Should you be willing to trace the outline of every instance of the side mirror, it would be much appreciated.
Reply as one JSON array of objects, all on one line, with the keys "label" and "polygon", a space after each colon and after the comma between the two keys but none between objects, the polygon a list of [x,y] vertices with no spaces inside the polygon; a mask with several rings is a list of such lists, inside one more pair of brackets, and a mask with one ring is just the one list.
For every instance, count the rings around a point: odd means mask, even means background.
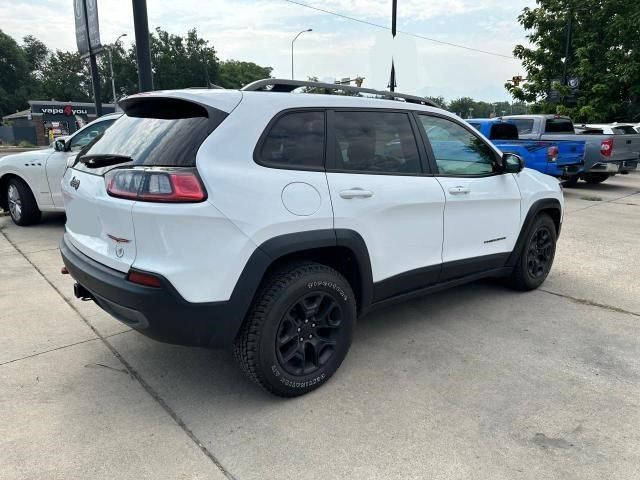
[{"label": "side mirror", "polygon": [[518,173],[525,168],[525,161],[518,155],[511,153],[505,153],[502,158],[503,173]]},{"label": "side mirror", "polygon": [[63,139],[57,139],[54,144],[54,147],[56,151],[60,151],[62,152],[66,150],[66,141]]}]

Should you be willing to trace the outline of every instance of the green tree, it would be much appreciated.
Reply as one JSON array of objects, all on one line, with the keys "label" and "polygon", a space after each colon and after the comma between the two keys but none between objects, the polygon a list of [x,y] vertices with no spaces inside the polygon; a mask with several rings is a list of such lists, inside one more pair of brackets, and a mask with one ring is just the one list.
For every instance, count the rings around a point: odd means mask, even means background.
[{"label": "green tree", "polygon": [[228,60],[220,63],[219,68],[219,75],[217,84],[225,88],[234,89],[238,89],[254,81],[271,77],[272,67],[262,67],[254,63],[235,60]]},{"label": "green tree", "polygon": [[447,103],[444,97],[442,96],[428,96],[427,99],[432,101],[434,102],[442,108],[447,109]]},{"label": "green tree", "polygon": [[195,29],[189,30],[186,38],[171,34],[157,27],[151,37],[151,53],[152,57],[154,89],[171,89],[193,87],[206,87],[208,78],[210,83],[214,83],[218,76],[218,60],[214,46],[209,46],[209,42],[199,37]]},{"label": "green tree", "polygon": [[91,75],[86,61],[81,60],[79,53],[57,50],[55,53],[51,54],[42,71],[42,77],[39,83],[40,92],[44,98],[62,101],[92,101],[93,94],[91,84]]},{"label": "green tree", "polygon": [[[531,9],[526,7],[517,19],[529,33],[528,38],[532,47],[517,45],[513,54],[522,61],[527,73],[527,81],[522,85],[506,84],[507,88],[516,100],[536,102],[533,111],[570,114],[578,121],[627,121],[640,119],[640,36],[637,29],[640,24],[640,3],[634,0],[605,1],[601,0],[538,0],[538,7]],[[566,26],[570,17],[572,21],[572,43],[567,65],[568,76],[577,76],[580,80],[580,88],[574,96],[563,82],[564,60],[566,41]],[[560,92],[560,105],[547,103],[547,95],[552,88]]]},{"label": "green tree", "polygon": [[17,43],[14,39],[0,30],[0,116],[13,113],[21,108],[26,108],[26,102],[28,98],[29,72],[29,63],[24,51]]}]

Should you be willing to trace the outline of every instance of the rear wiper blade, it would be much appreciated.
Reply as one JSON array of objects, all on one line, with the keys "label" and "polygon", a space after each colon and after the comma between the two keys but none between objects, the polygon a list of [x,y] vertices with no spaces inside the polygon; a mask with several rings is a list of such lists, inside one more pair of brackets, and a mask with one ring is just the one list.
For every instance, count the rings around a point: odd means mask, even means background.
[{"label": "rear wiper blade", "polygon": [[124,163],[133,162],[133,158],[128,156],[111,154],[104,154],[102,155],[90,155],[82,156],[78,161],[83,164],[88,168],[97,168],[115,165]]}]

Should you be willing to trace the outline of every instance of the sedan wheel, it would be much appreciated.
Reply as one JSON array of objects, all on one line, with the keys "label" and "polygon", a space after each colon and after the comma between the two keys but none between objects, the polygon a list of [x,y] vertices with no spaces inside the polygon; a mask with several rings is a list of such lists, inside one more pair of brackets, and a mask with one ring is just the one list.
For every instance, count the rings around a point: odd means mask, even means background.
[{"label": "sedan wheel", "polygon": [[19,192],[15,184],[10,184],[8,190],[8,198],[9,210],[13,220],[17,223],[21,222],[22,216],[22,201]]}]

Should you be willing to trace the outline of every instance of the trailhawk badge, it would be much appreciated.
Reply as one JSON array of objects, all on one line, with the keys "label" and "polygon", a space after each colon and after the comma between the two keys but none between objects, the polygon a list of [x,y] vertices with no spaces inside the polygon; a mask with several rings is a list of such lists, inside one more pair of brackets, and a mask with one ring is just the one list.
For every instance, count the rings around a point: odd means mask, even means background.
[{"label": "trailhawk badge", "polygon": [[78,179],[74,176],[71,180],[69,185],[77,191],[80,185],[80,180]]},{"label": "trailhawk badge", "polygon": [[110,234],[106,235],[116,243],[115,248],[115,253],[117,258],[121,258],[125,255],[124,244],[131,243],[131,240],[124,238],[114,236]]}]

